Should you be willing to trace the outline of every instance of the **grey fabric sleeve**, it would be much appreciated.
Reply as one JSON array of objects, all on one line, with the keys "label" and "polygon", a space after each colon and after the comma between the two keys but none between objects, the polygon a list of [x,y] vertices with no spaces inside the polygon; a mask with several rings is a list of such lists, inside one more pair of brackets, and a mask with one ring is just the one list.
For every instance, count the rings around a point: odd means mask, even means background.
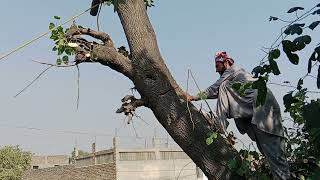
[{"label": "grey fabric sleeve", "polygon": [[210,86],[205,90],[199,93],[195,96],[196,98],[196,100],[205,99],[214,99],[218,98],[219,90],[219,88],[222,82],[226,80],[233,72],[231,71],[226,70],[222,75],[215,83]]}]

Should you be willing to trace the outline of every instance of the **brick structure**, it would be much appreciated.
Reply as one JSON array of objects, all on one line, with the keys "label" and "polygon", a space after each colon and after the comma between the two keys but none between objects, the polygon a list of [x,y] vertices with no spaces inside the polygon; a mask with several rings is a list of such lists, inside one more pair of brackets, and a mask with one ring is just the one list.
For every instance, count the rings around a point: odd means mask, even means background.
[{"label": "brick structure", "polygon": [[66,155],[53,155],[49,156],[32,156],[31,167],[33,169],[39,169],[51,167],[67,165],[69,164],[69,157]]},{"label": "brick structure", "polygon": [[192,161],[187,154],[184,153],[180,147],[169,147],[168,144],[163,147],[154,138],[152,147],[136,148],[121,148],[118,144],[117,138],[114,137],[112,149],[95,152],[95,148],[93,145],[93,152],[88,155],[75,158],[75,164],[71,165],[54,167],[42,169],[34,169],[26,172],[23,176],[22,180],[129,180],[171,180],[175,179],[184,180],[202,180],[203,176],[202,172]]},{"label": "brick structure", "polygon": [[109,164],[104,164],[82,167],[78,168],[73,165],[58,166],[49,168],[39,169],[33,169],[28,171],[22,176],[22,180],[116,180],[116,174],[115,163],[107,163]]}]

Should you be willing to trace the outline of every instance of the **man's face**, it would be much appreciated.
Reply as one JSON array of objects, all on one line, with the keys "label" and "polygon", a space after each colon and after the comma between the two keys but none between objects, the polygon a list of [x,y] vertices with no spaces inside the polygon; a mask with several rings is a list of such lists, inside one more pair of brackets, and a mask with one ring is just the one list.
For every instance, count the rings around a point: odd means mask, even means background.
[{"label": "man's face", "polygon": [[221,75],[223,74],[223,73],[226,69],[223,63],[221,62],[217,62],[215,63],[216,71],[217,72]]}]

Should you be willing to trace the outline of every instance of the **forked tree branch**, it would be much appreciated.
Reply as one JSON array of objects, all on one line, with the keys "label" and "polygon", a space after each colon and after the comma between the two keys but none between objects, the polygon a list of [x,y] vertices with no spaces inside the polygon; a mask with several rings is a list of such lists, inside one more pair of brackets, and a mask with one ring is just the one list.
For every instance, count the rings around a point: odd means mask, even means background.
[{"label": "forked tree branch", "polygon": [[[77,43],[78,47],[75,47],[76,53],[75,59],[77,64],[85,62],[98,62],[115,70],[123,74],[127,77],[132,80],[133,76],[133,70],[132,65],[130,59],[119,52],[117,50],[114,46],[112,41],[109,35],[103,32],[97,31],[92,30],[87,28],[80,28],[73,25],[66,33],[66,37],[68,41]],[[80,35],[88,35],[92,37],[102,41],[104,44],[99,44],[95,42],[89,42]]]}]

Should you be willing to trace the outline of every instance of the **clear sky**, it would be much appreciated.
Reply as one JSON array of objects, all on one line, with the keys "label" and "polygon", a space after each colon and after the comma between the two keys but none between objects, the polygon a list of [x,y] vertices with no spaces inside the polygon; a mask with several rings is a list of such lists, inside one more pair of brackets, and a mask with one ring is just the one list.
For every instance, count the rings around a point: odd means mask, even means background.
[{"label": "clear sky", "polygon": [[[133,125],[123,125],[123,115],[115,114],[116,109],[121,105],[120,99],[130,93],[130,89],[133,85],[128,79],[106,67],[96,64],[80,64],[80,106],[76,111],[77,82],[77,72],[75,68],[61,69],[53,69],[48,72],[32,86],[16,98],[12,97],[42,71],[47,67],[30,61],[33,59],[48,62],[55,63],[56,55],[51,50],[54,44],[47,36],[14,54],[10,56],[0,63],[0,81],[1,85],[0,102],[0,146],[8,144],[18,145],[37,154],[70,154],[76,141],[79,148],[89,151],[91,143],[96,140],[98,149],[105,149],[111,147],[111,139],[117,127],[119,136],[135,136]],[[275,0],[264,1],[250,0],[243,1],[225,0],[204,0],[200,1],[178,0],[173,1],[165,0],[155,0],[155,7],[148,10],[150,17],[155,29],[162,55],[170,70],[178,83],[185,88],[187,79],[187,68],[191,68],[200,85],[203,89],[212,84],[218,77],[213,65],[213,56],[216,50],[225,50],[235,59],[236,63],[249,71],[256,66],[265,53],[260,49],[264,46],[270,46],[278,35],[283,24],[279,22],[268,22],[269,15],[282,17],[286,19],[293,19],[285,11],[294,6],[302,6],[309,8],[317,4],[319,0],[296,1],[288,0],[279,1]],[[2,23],[0,37],[0,54],[2,55],[26,41],[48,30],[48,25],[55,15],[60,16],[63,21],[83,10],[89,8],[91,2],[87,1],[71,0],[66,1],[60,0],[49,1],[33,0],[21,0],[19,1],[5,1],[1,2],[0,18]],[[303,58],[299,66],[290,65],[284,55],[278,60],[282,74],[271,81],[280,83],[286,80],[292,81],[295,86],[295,81],[306,72],[307,59],[313,48],[320,41],[314,41],[309,47],[305,54],[301,54]],[[116,46],[127,45],[119,20],[112,8],[106,6],[102,10],[100,17],[100,29],[110,34]],[[137,112],[149,125],[137,119],[134,121],[138,136],[149,137],[155,134],[163,137],[167,136],[164,130],[155,119],[150,110],[143,108]],[[96,19],[87,13],[75,21],[79,24],[86,27],[96,28]],[[291,89],[269,85],[282,104],[282,96]],[[306,86],[314,90],[316,87],[314,79],[307,79]],[[128,143],[141,143],[141,140],[125,138]],[[319,28],[312,33],[314,39],[319,40]],[[191,84],[191,93],[197,93],[195,85]],[[90,133],[82,135],[70,133],[71,131]],[[105,136],[94,136],[93,133],[105,134]],[[41,130],[29,129],[33,127]],[[215,103],[211,102],[213,108]]]}]

